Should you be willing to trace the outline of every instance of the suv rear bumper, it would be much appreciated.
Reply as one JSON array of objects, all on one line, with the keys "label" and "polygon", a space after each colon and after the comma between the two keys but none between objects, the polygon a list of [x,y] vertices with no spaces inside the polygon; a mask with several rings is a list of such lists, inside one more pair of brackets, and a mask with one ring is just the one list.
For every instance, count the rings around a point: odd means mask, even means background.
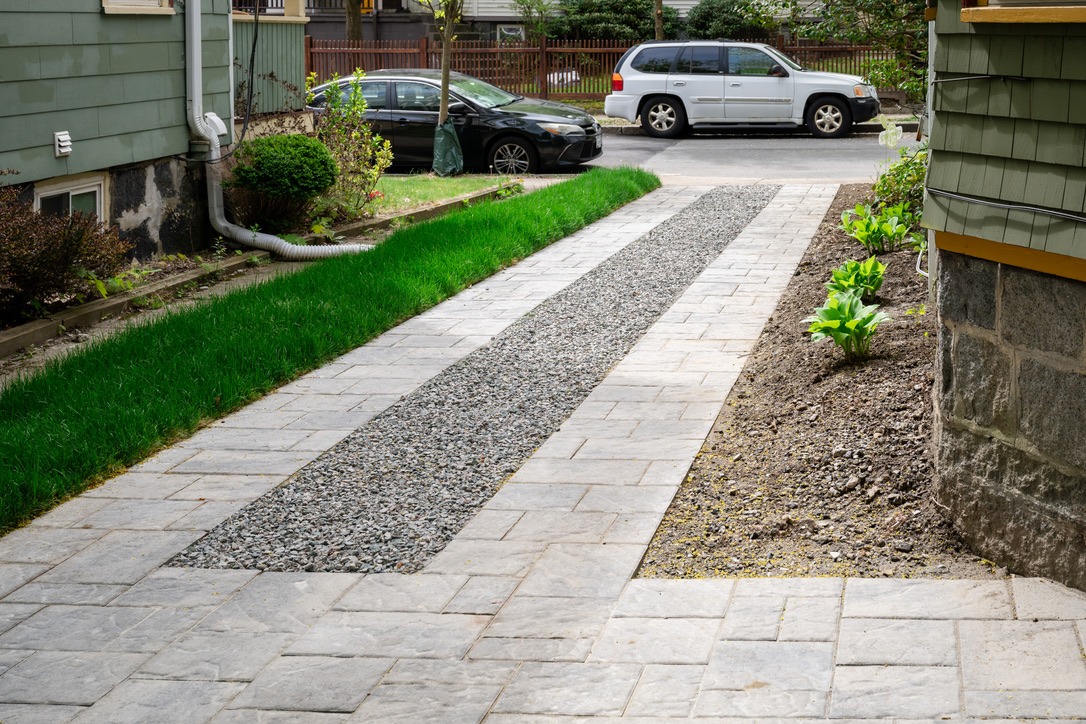
[{"label": "suv rear bumper", "polygon": [[632,122],[636,120],[637,116],[639,97],[630,95],[622,95],[610,94],[605,97],[604,108],[604,114],[609,117],[622,118]]},{"label": "suv rear bumper", "polygon": [[877,97],[871,97],[867,98],[848,98],[853,122],[860,123],[867,121],[875,117],[880,111],[880,103]]}]

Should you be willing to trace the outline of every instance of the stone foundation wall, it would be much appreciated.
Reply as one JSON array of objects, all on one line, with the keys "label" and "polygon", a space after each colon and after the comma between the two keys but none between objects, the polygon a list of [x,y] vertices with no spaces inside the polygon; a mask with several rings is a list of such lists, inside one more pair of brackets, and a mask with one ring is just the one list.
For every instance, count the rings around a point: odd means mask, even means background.
[{"label": "stone foundation wall", "polygon": [[108,173],[109,223],[118,227],[122,238],[134,243],[133,256],[143,260],[164,254],[181,253],[190,256],[210,247],[211,231],[207,218],[206,197],[202,164],[185,162],[178,159],[166,158],[143,164],[111,169]]},{"label": "stone foundation wall", "polygon": [[936,389],[937,499],[948,508],[954,524],[977,553],[1021,574],[1049,577],[1086,590],[1086,284],[940,250],[938,264],[939,354]]}]

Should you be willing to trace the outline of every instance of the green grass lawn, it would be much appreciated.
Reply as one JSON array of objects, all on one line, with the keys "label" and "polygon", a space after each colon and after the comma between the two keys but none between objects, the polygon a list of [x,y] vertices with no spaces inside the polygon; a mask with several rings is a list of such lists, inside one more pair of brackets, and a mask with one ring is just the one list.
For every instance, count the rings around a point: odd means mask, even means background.
[{"label": "green grass lawn", "polygon": [[0,530],[9,529],[176,440],[371,339],[391,327],[657,187],[660,180],[645,171],[627,169],[595,169],[565,182],[497,203],[487,203],[400,230],[371,252],[325,260],[304,269],[126,330],[50,364],[35,375],[16,380],[0,392]]},{"label": "green grass lawn", "polygon": [[377,185],[377,189],[383,196],[372,202],[370,208],[376,215],[385,215],[394,214],[446,201],[455,197],[500,185],[509,185],[514,181],[509,177],[490,175],[464,175],[452,177],[441,177],[428,173],[396,176],[388,175],[382,176]]}]

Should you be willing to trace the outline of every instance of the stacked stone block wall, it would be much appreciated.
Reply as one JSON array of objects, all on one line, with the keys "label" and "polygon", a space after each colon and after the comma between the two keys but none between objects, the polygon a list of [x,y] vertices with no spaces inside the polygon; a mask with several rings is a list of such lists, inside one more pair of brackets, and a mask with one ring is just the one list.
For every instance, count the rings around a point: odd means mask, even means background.
[{"label": "stacked stone block wall", "polygon": [[1086,283],[948,252],[938,253],[939,359],[935,402],[937,409],[938,502],[947,507],[956,527],[978,553],[1020,574],[1047,576],[1086,590]]}]

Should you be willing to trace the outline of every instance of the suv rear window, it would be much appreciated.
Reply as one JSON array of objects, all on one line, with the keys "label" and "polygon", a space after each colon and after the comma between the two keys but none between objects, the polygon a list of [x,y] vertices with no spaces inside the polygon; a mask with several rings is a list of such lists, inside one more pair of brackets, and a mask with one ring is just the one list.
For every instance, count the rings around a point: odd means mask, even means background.
[{"label": "suv rear window", "polygon": [[680,48],[678,45],[669,47],[650,47],[642,49],[631,63],[633,69],[646,73],[669,73]]},{"label": "suv rear window", "polygon": [[721,72],[720,46],[687,46],[683,51],[676,66],[676,73],[695,74],[716,74]]}]

